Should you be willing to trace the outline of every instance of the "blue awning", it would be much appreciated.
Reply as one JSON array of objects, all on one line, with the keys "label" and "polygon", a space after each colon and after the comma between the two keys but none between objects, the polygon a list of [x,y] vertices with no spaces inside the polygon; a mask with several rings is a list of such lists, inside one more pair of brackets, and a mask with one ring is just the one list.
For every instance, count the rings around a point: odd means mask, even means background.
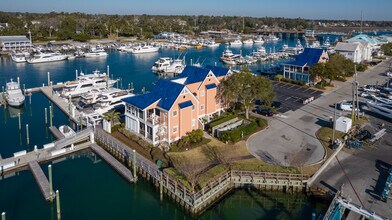
[{"label": "blue awning", "polygon": [[186,101],[186,102],[179,103],[179,105],[180,109],[186,108],[191,106],[194,104],[190,101]]},{"label": "blue awning", "polygon": [[207,90],[212,89],[217,87],[216,84],[212,83],[214,84],[209,84],[205,86]]}]

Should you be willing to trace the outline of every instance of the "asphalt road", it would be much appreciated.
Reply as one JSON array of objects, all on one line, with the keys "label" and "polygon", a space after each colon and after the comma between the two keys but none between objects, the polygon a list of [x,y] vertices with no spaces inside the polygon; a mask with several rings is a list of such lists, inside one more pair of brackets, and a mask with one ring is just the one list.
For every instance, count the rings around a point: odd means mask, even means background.
[{"label": "asphalt road", "polygon": [[[275,117],[269,121],[270,125],[269,129],[255,134],[248,139],[247,146],[250,152],[256,157],[271,163],[284,166],[303,166],[308,165],[322,161],[325,155],[325,150],[315,135],[317,130],[328,122],[333,115],[333,108],[334,104],[342,100],[350,100],[352,96],[352,79],[345,82],[335,82],[337,89],[325,92],[318,98],[312,102],[301,107],[293,111],[289,111],[280,117]],[[357,74],[360,85],[381,83],[385,81],[386,77],[382,75],[388,67],[390,63],[384,62],[374,67],[371,67],[367,72]],[[309,95],[308,91],[302,91],[304,94]],[[343,113],[338,112],[338,115]]]}]

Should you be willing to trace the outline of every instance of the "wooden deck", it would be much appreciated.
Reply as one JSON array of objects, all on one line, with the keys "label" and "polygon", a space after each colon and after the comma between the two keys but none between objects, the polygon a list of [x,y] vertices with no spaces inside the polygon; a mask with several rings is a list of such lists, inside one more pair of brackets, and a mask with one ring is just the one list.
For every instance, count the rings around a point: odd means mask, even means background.
[{"label": "wooden deck", "polygon": [[34,177],[39,187],[41,192],[46,200],[49,201],[53,201],[54,197],[55,199],[55,195],[52,191],[51,193],[50,190],[49,182],[43,171],[37,161],[32,161],[28,163],[28,165],[33,174]]},{"label": "wooden deck", "polygon": [[49,129],[52,134],[55,138],[59,140],[59,139],[63,139],[65,136],[61,133],[57,127],[53,126],[49,127]]},{"label": "wooden deck", "polygon": [[129,182],[131,183],[135,182],[134,177],[129,169],[122,164],[116,159],[103,149],[96,144],[92,144],[91,147],[91,148],[93,151],[95,153],[104,160],[114,169],[123,177]]}]

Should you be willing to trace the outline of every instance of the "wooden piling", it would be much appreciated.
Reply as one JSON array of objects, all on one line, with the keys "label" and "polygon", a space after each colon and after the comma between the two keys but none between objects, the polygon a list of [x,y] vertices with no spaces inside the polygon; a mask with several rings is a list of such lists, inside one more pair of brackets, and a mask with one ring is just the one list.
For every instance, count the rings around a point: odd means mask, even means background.
[{"label": "wooden piling", "polygon": [[18,127],[20,131],[21,129],[21,116],[19,112],[18,114]]},{"label": "wooden piling", "polygon": [[26,133],[27,145],[29,145],[29,127],[27,123],[26,125]]},{"label": "wooden piling", "polygon": [[53,193],[53,187],[52,172],[52,167],[49,163],[48,167],[49,181],[49,193],[51,197]]},{"label": "wooden piling", "polygon": [[45,108],[45,122],[46,126],[48,122],[47,119],[47,108]]},{"label": "wooden piling", "polygon": [[61,218],[61,214],[60,201],[59,190],[56,190],[56,203],[57,215],[57,219],[60,220]]},{"label": "wooden piling", "polygon": [[2,220],[6,220],[6,213],[4,212],[2,212],[1,217],[2,215]]},{"label": "wooden piling", "polygon": [[52,106],[49,106],[49,116],[50,124],[50,128],[52,125]]}]

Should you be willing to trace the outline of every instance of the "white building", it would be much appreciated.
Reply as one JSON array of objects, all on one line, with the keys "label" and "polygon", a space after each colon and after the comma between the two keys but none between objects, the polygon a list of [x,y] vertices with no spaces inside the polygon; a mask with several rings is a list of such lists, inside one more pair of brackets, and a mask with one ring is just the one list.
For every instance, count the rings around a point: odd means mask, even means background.
[{"label": "white building", "polygon": [[356,63],[359,63],[363,61],[363,51],[362,47],[364,47],[359,42],[349,43],[342,42],[338,42],[335,48],[335,51],[340,54],[351,60]]},{"label": "white building", "polygon": [[21,50],[27,49],[31,47],[32,45],[31,41],[25,36],[21,35],[23,36],[0,36],[0,48],[2,51]]}]

